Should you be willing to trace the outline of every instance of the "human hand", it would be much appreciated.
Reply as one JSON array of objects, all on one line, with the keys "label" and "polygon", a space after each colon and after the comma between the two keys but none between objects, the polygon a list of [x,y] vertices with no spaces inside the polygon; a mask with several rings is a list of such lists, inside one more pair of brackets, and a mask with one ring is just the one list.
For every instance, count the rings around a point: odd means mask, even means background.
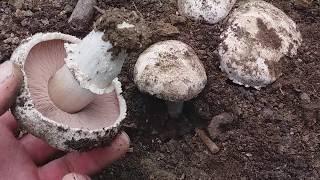
[{"label": "human hand", "polygon": [[91,151],[82,153],[76,152],[69,153],[57,159],[50,161],[51,157],[60,151],[51,147],[43,141],[29,134],[19,139],[16,138],[15,133],[18,127],[16,121],[8,109],[13,103],[19,86],[21,82],[22,76],[20,70],[14,66],[11,62],[6,62],[0,65],[0,163],[0,175],[1,179],[20,180],[83,180],[90,179],[87,175],[95,173],[119,158],[125,154],[129,146],[129,138],[125,132],[121,133],[113,142],[110,146],[102,148],[98,148]]}]

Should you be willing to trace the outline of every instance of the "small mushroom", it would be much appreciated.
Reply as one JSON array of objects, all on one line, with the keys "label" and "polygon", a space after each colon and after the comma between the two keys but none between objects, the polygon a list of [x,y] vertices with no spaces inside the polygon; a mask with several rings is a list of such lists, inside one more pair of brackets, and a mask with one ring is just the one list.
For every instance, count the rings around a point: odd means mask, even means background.
[{"label": "small mushroom", "polygon": [[220,21],[226,17],[227,16],[234,5],[236,1],[237,0],[178,0],[178,7],[180,14],[195,20],[203,20],[209,23],[210,24],[214,24]]},{"label": "small mushroom", "polygon": [[221,37],[223,40],[219,47],[219,54],[221,59],[220,63],[220,67],[228,76],[233,82],[248,87],[253,87],[257,89],[264,87],[273,82],[281,75],[281,58],[286,55],[288,56],[292,56],[296,55],[298,47],[301,45],[302,40],[301,35],[294,21],[278,8],[266,2],[258,0],[254,0],[242,4],[230,14],[226,30],[222,33]]},{"label": "small mushroom", "polygon": [[[92,53],[99,53],[92,44],[85,39],[82,41],[75,37],[69,35],[58,33],[39,33],[27,39],[16,49],[12,55],[11,60],[21,67],[24,78],[22,87],[16,101],[16,105],[13,109],[13,113],[21,125],[34,135],[45,140],[51,145],[61,150],[70,151],[88,149],[108,143],[116,136],[119,127],[126,114],[126,104],[124,99],[121,94],[121,84],[115,77],[117,73],[112,73],[109,77],[104,79],[110,80],[111,84],[108,84],[107,88],[103,90],[105,83],[99,81],[99,74],[89,74],[85,76],[85,73],[90,71],[96,65],[96,61],[90,62],[85,65],[72,69],[72,65],[69,72],[66,62],[71,61],[71,57],[77,56],[79,52],[67,50],[63,45],[84,48],[84,43],[88,43]],[[84,58],[74,59],[77,61],[85,60],[91,54],[86,54]],[[89,77],[93,79],[84,78],[76,80],[73,75],[79,77]],[[95,68],[100,71],[99,67],[104,68],[105,64],[101,64]],[[89,53],[89,49],[82,49],[85,53]],[[110,54],[104,53],[105,58],[110,57]],[[111,66],[116,68],[120,61]],[[101,93],[102,94],[92,96],[93,93]],[[99,41],[97,41],[95,45],[99,45]],[[110,72],[119,72],[119,70]],[[75,106],[70,108],[67,106]]]},{"label": "small mushroom", "polygon": [[143,52],[137,60],[134,71],[134,80],[140,91],[148,93],[166,101],[168,106],[168,112],[171,118],[176,118],[181,114],[183,107],[183,102],[191,99],[197,96],[202,91],[206,84],[207,78],[205,70],[201,62],[192,48],[186,44],[182,42],[174,40],[169,40],[156,43]]}]

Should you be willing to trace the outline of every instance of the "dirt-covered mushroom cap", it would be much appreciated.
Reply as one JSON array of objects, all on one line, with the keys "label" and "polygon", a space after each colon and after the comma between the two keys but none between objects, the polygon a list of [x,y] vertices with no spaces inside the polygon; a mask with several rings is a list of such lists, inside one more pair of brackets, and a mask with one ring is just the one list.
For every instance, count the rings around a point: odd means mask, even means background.
[{"label": "dirt-covered mushroom cap", "polygon": [[236,1],[237,0],[178,0],[178,7],[180,14],[195,20],[203,20],[207,22],[208,23],[213,24],[218,22],[225,18],[227,16],[234,5]]},{"label": "dirt-covered mushroom cap", "polygon": [[221,36],[223,40],[219,47],[219,53],[221,60],[220,66],[222,70],[227,73],[228,77],[236,83],[242,85],[254,87],[258,89],[267,85],[275,81],[281,74],[280,60],[284,55],[291,56],[296,55],[298,47],[301,45],[301,35],[297,28],[295,22],[279,9],[266,2],[258,0],[259,1],[251,1],[241,4],[230,16],[227,28]]},{"label": "dirt-covered mushroom cap", "polygon": [[169,101],[187,101],[197,96],[202,91],[206,84],[207,78],[205,70],[201,62],[192,48],[186,44],[182,42],[174,40],[169,40],[156,43],[143,52],[138,59],[134,71],[134,79],[135,83],[142,92],[146,92],[161,99]]},{"label": "dirt-covered mushroom cap", "polygon": [[79,43],[80,40],[72,36],[59,33],[47,33],[45,34],[39,33],[24,41],[12,54],[11,61],[20,66],[24,77],[23,83],[16,101],[16,105],[12,109],[13,113],[22,127],[34,135],[46,141],[51,145],[61,150],[71,151],[78,150],[84,150],[107,144],[115,137],[122,122],[126,115],[126,106],[125,101],[121,94],[121,84],[117,79],[113,80],[113,85],[115,90],[110,93],[97,96],[92,103],[80,111],[73,114],[67,113],[57,108],[51,100],[48,94],[48,81],[64,64],[67,53],[63,43]]}]

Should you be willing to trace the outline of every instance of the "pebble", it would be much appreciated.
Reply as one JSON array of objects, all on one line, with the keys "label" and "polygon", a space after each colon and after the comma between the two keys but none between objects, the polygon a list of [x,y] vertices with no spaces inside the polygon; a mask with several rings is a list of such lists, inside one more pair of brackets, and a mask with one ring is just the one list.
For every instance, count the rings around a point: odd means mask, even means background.
[{"label": "pebble", "polygon": [[268,108],[264,108],[262,112],[262,116],[267,119],[271,119],[274,115],[274,111],[272,109]]},{"label": "pebble", "polygon": [[186,22],[186,18],[185,17],[173,14],[171,16],[170,14],[170,18],[169,16],[171,24],[174,25],[178,24],[182,24]]},{"label": "pebble", "polygon": [[25,0],[9,0],[9,3],[15,7],[17,9],[21,9],[23,7],[24,1]]},{"label": "pebble", "polygon": [[33,16],[33,12],[29,10],[25,11],[23,10],[17,9],[15,13],[15,16],[18,17],[29,17]]},{"label": "pebble", "polygon": [[300,100],[301,98],[302,102],[306,103],[310,103],[311,101],[310,96],[306,93],[301,93],[300,96]]}]

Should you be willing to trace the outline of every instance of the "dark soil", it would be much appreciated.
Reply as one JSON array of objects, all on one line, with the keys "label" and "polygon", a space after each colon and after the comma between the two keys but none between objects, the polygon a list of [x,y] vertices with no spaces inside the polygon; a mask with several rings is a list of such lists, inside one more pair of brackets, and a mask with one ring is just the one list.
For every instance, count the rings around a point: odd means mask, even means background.
[{"label": "dark soil", "polygon": [[[194,48],[204,64],[208,75],[208,83],[204,91],[195,99],[186,103],[183,117],[177,120],[169,120],[164,102],[139,92],[133,82],[133,67],[139,53],[131,53],[124,67],[120,77],[128,107],[128,115],[124,129],[130,135],[132,143],[131,150],[124,159],[115,163],[94,177],[96,179],[201,179],[320,179],[320,62],[320,10],[319,1],[301,0],[281,1],[267,0],[289,15],[297,24],[303,36],[303,43],[296,57],[292,58],[284,58],[282,66],[283,75],[273,84],[259,91],[238,86],[230,82],[224,74],[219,70],[219,60],[216,49],[220,41],[219,37],[223,23],[212,25],[203,24],[184,19],[176,15],[176,0],[124,0],[104,1],[100,0],[98,6],[102,9],[107,9],[111,7],[125,7],[130,10],[135,10],[142,14],[146,21],[161,20],[175,24],[181,32],[177,39],[181,40]],[[53,2],[31,1],[18,10],[7,2],[2,0],[0,4],[0,62],[9,59],[13,49],[19,44],[21,40],[37,32],[58,31],[82,37],[91,30],[89,26],[86,32],[78,32],[71,29],[67,21],[75,5],[75,0],[69,1],[57,0]],[[233,121],[220,127],[219,135],[213,139],[220,148],[219,153],[212,155],[194,131],[195,127],[205,128],[213,117],[227,111],[233,117]],[[96,12],[96,19],[100,14]]]}]

